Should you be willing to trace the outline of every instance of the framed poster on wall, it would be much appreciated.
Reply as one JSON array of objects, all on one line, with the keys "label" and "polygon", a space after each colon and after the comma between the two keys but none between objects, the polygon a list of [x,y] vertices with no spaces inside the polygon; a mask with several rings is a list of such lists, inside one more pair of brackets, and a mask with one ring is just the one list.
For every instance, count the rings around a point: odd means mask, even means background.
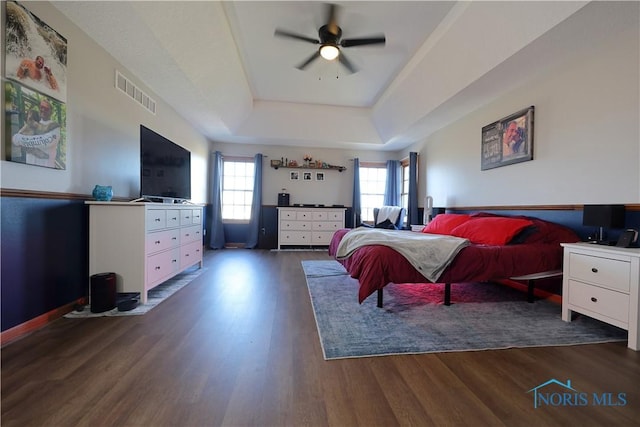
[{"label": "framed poster on wall", "polygon": [[534,112],[534,106],[526,108],[488,125],[482,128],[481,147],[481,170],[486,170],[517,163],[528,161],[533,159]]},{"label": "framed poster on wall", "polygon": [[61,102],[42,93],[30,89],[16,82],[5,80],[5,134],[2,138],[5,142],[5,158],[10,161],[56,169],[66,169],[66,105]]},{"label": "framed poster on wall", "polygon": [[62,102],[66,102],[67,76],[67,39],[60,34],[31,12],[23,5],[13,1],[6,1],[5,40],[5,69],[6,77],[32,89]]}]

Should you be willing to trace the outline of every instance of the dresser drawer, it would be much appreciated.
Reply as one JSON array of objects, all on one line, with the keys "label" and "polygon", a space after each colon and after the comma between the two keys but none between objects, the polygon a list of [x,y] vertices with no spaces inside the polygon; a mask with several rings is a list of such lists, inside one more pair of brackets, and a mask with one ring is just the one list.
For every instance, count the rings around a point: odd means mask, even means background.
[{"label": "dresser drawer", "polygon": [[627,323],[629,318],[629,300],[628,295],[622,293],[583,283],[569,280],[569,304],[585,309],[622,322]]},{"label": "dresser drawer", "polygon": [[342,228],[342,222],[336,222],[327,221],[323,222],[314,222],[312,225],[312,230],[317,231],[332,231],[332,233],[337,230],[341,228]]},{"label": "dresser drawer", "polygon": [[326,221],[328,218],[328,213],[325,211],[317,211],[312,212],[312,220],[315,221]]},{"label": "dresser drawer", "polygon": [[180,224],[182,226],[184,226],[193,224],[193,211],[190,209],[184,209],[180,210],[180,219],[181,217]]},{"label": "dresser drawer", "polygon": [[618,290],[628,293],[630,284],[630,262],[614,259],[576,253],[570,253],[570,265],[569,278],[601,285],[607,288]]},{"label": "dresser drawer", "polygon": [[194,209],[196,210],[192,210],[192,214],[193,224],[201,224],[202,222],[202,213],[201,209]]},{"label": "dresser drawer", "polygon": [[282,220],[280,229],[283,231],[292,230],[296,230],[300,231],[311,230],[312,226],[311,222],[301,221],[283,221]]},{"label": "dresser drawer", "polygon": [[181,237],[180,244],[184,244],[195,241],[202,242],[202,233],[200,225],[193,225],[195,226],[185,227],[180,229]]},{"label": "dresser drawer", "polygon": [[310,211],[304,211],[300,212],[296,212],[296,220],[301,221],[311,221],[313,216],[313,213]]},{"label": "dresser drawer", "polygon": [[145,253],[149,254],[165,250],[179,245],[180,231],[179,229],[171,229],[169,230],[147,233],[145,241]]},{"label": "dresser drawer", "polygon": [[166,277],[172,275],[179,270],[180,264],[180,248],[176,248],[147,257],[147,265],[146,269],[147,273],[147,279],[146,283],[148,288],[154,285]]},{"label": "dresser drawer", "polygon": [[168,228],[175,227],[179,227],[180,225],[180,211],[176,209],[170,209],[166,211],[166,223]]},{"label": "dresser drawer", "polygon": [[283,220],[295,220],[296,218],[296,211],[294,210],[280,210],[280,218]]},{"label": "dresser drawer", "polygon": [[280,238],[279,242],[283,245],[311,245],[312,238],[311,237],[311,232],[299,231],[280,231]]},{"label": "dresser drawer", "polygon": [[332,231],[328,232],[324,231],[316,231],[312,232],[312,239],[313,245],[329,245],[333,236],[334,232]]},{"label": "dresser drawer", "polygon": [[151,209],[146,212],[146,230],[149,231],[158,230],[166,228],[166,210],[162,209]]},{"label": "dresser drawer", "polygon": [[201,241],[196,241],[181,247],[181,263],[180,268],[183,269],[188,267],[198,262],[202,261],[202,245]]}]

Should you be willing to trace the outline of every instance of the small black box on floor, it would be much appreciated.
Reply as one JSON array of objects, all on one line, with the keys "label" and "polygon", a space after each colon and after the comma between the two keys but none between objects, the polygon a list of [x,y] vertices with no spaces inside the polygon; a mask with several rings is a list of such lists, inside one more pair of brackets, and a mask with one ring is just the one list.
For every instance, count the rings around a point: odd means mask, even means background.
[{"label": "small black box on floor", "polygon": [[140,293],[117,293],[117,300],[116,304],[119,312],[134,310],[138,306],[140,297]]},{"label": "small black box on floor", "polygon": [[90,311],[94,313],[99,313],[114,309],[116,306],[116,274],[112,272],[92,275],[90,278]]}]

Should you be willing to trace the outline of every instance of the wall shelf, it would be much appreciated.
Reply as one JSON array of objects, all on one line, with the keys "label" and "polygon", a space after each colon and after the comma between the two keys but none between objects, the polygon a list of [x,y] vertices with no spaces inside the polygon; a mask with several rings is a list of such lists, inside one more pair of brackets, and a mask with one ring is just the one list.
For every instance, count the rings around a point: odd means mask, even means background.
[{"label": "wall shelf", "polygon": [[305,165],[299,166],[295,166],[271,165],[272,168],[276,169],[276,170],[280,168],[287,169],[296,169],[315,170],[319,171],[332,170],[338,170],[339,172],[343,172],[347,168],[343,166],[338,166],[330,165],[327,167],[317,167],[303,166]]}]

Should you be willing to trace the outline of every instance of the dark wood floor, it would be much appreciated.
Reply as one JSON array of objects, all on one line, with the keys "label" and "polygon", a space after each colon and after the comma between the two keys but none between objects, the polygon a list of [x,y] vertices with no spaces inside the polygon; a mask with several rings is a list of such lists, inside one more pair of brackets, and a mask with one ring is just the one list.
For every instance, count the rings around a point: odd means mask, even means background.
[{"label": "dark wood floor", "polygon": [[[323,252],[276,252],[233,249],[207,252],[205,260],[206,271],[193,282],[144,316],[84,319],[59,319],[44,329],[2,348],[1,418],[2,426],[220,426],[356,426],[392,425],[449,426],[640,425],[640,354],[627,349],[625,343],[364,358],[324,361],[300,260],[330,258]],[[626,406],[569,406],[533,408],[533,395],[527,391],[552,378],[571,382],[581,393],[613,393],[615,403],[618,393],[625,393]]]}]

